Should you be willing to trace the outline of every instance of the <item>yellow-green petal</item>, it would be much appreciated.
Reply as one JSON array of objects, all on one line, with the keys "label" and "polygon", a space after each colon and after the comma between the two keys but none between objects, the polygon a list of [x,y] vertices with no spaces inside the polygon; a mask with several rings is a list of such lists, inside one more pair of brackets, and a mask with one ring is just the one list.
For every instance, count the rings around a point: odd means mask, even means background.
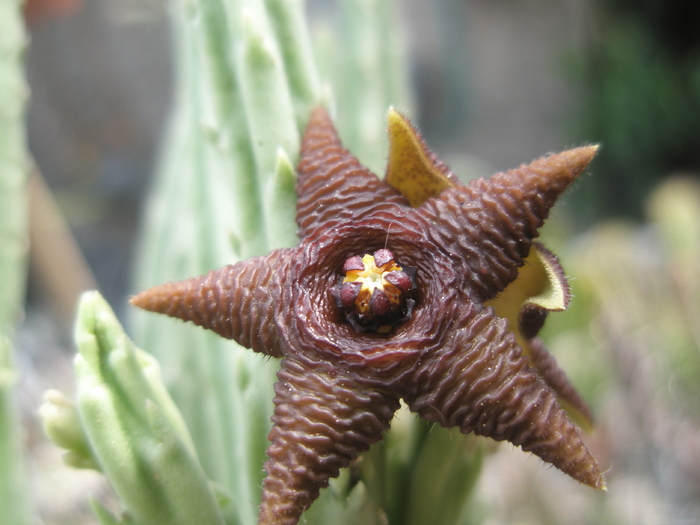
[{"label": "yellow-green petal", "polygon": [[567,308],[570,298],[570,291],[564,273],[555,256],[539,244],[533,244],[530,253],[519,270],[517,278],[493,299],[484,304],[493,307],[497,315],[507,319],[511,330],[516,337],[518,343],[528,355],[527,336],[522,333],[521,320],[521,314],[531,308],[538,309],[543,312],[552,311],[561,311]]},{"label": "yellow-green petal", "polygon": [[393,108],[390,108],[387,115],[389,140],[390,144],[388,161],[385,178],[386,182],[403,195],[413,207],[420,206],[429,198],[438,196],[441,192],[455,185],[445,173],[446,168],[441,169],[416,130],[406,118]]}]

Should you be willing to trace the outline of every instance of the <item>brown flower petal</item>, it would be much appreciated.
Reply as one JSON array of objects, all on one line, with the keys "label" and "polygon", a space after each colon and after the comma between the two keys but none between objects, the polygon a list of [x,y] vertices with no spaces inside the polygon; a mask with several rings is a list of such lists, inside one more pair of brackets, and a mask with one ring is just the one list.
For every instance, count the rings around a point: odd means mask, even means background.
[{"label": "brown flower petal", "polygon": [[330,478],[338,476],[340,468],[346,467],[373,443],[380,440],[399,405],[398,401],[362,385],[327,365],[285,359],[278,375],[279,382],[275,386],[275,411],[273,417],[274,426],[269,435],[271,443],[265,468],[268,474],[264,482],[259,525],[295,525],[302,513],[317,498],[320,489],[327,486]]},{"label": "brown flower petal", "polygon": [[455,187],[444,191],[439,198],[429,200],[416,211],[438,226],[428,232],[447,252],[463,254],[455,263],[463,266],[477,301],[484,301],[493,297],[515,279],[519,267],[528,253],[532,242],[558,196],[587,166],[597,151],[596,145],[567,151],[542,158],[516,169],[494,175],[488,180],[478,179],[465,186]]},{"label": "brown flower petal", "polygon": [[534,368],[547,385],[556,393],[558,402],[572,417],[578,424],[588,431],[592,430],[593,418],[590,409],[568,378],[565,372],[560,368],[555,359],[548,351],[540,339],[535,338],[529,341],[529,352],[530,366]]},{"label": "brown flower petal", "polygon": [[264,257],[257,257],[212,271],[205,275],[154,287],[138,294],[131,299],[131,304],[147,310],[192,322],[255,351],[276,357],[283,357],[275,322],[275,317],[278,310],[281,284],[277,278],[286,275],[285,269],[292,250],[277,250]]},{"label": "brown flower petal", "polygon": [[301,159],[298,168],[297,193],[298,197],[297,210],[298,235],[302,238],[311,235],[315,230],[329,221],[350,221],[388,207],[392,204],[406,205],[407,201],[395,190],[380,180],[351,154],[343,148],[332,121],[325,108],[317,108],[312,114],[302,142]]},{"label": "brown flower petal", "polygon": [[446,427],[458,426],[463,433],[472,432],[498,440],[507,440],[551,463],[577,480],[595,488],[604,488],[604,481],[598,465],[564,411],[557,403],[554,392],[544,384],[528,365],[528,359],[522,355],[512,336],[507,330],[505,320],[496,318],[489,310],[480,310],[455,335],[451,342],[428,359],[417,372],[415,383],[420,386],[416,396],[409,401],[409,408],[427,419],[435,421]]}]

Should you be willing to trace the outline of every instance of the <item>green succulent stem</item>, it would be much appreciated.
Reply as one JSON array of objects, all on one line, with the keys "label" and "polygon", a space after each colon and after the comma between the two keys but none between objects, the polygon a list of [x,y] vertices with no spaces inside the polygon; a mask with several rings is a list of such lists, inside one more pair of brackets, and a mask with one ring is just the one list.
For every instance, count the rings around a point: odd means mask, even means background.
[{"label": "green succulent stem", "polygon": [[[87,465],[93,457],[97,467],[107,475],[130,517],[138,523],[225,523],[213,490],[197,459],[191,440],[179,413],[160,378],[159,367],[154,358],[135,347],[127,337],[109,306],[96,291],[83,295],[79,308],[75,337],[79,353],[74,357],[77,383],[77,406],[91,457],[86,459]],[[78,455],[85,450],[78,438],[71,453]]]},{"label": "green succulent stem", "polygon": [[8,523],[20,524],[29,522],[28,502],[24,488],[23,451],[18,414],[14,394],[17,378],[11,341],[15,325],[20,316],[23,302],[26,273],[27,229],[26,206],[26,186],[28,166],[24,125],[24,114],[27,91],[23,75],[23,52],[26,41],[21,15],[21,3],[17,1],[0,2],[0,508],[2,512],[2,520]]},{"label": "green succulent stem", "polygon": [[[158,170],[142,238],[142,251],[136,285],[139,290],[164,281],[180,279],[296,242],[294,185],[300,138],[311,108],[319,103],[319,88],[301,1],[248,1],[226,2],[197,0],[174,7],[173,20],[177,74],[177,101]],[[277,365],[214,335],[143,314],[135,318],[136,337],[162,364],[165,381],[184,417],[207,476],[227,489],[232,496],[236,523],[255,523],[272,407],[273,384]]]},{"label": "green succulent stem", "polygon": [[9,523],[23,524],[29,522],[28,504],[25,487],[25,479],[22,459],[23,451],[18,414],[15,406],[14,389],[16,385],[16,372],[13,361],[13,352],[9,339],[4,336],[0,336],[0,507],[3,511],[3,518]]}]

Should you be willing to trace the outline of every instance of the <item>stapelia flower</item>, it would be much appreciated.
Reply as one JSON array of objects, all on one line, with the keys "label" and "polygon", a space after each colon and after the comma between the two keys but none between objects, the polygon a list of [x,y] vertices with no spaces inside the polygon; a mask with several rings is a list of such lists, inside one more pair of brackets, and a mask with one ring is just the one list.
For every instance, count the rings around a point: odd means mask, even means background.
[{"label": "stapelia flower", "polygon": [[601,471],[557,398],[587,419],[588,410],[535,335],[544,320],[545,309],[562,309],[568,301],[568,289],[555,257],[532,241],[559,194],[583,171],[597,150],[593,145],[542,158],[520,168],[461,185],[453,173],[430,152],[409,122],[394,110],[389,111],[390,152],[385,181],[381,181],[344,148],[325,109],[314,111],[303,140],[297,180],[299,245],[221,268],[199,277],[152,288],[133,297],[134,305],[196,323],[265,355],[282,358],[274,400],[275,407],[259,519],[259,524],[295,524],[332,477],[383,436],[402,398],[419,416],[446,426],[513,443],[551,463],[575,479],[596,488],[605,488]]}]

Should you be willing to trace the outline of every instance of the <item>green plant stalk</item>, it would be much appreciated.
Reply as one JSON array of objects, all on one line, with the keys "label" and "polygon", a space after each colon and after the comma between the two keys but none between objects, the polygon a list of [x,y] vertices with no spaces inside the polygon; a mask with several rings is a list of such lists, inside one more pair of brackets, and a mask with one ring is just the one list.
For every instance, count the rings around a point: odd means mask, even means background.
[{"label": "green plant stalk", "polygon": [[388,144],[385,118],[388,107],[393,105],[402,111],[411,111],[412,103],[405,63],[399,3],[395,1],[367,0],[339,1],[340,26],[339,37],[332,39],[321,60],[331,81],[337,106],[337,123],[344,145],[357,156],[362,163],[380,176],[384,174]]},{"label": "green plant stalk", "polygon": [[97,292],[89,292],[81,298],[75,336],[79,352],[75,359],[76,378],[78,383],[77,406],[92,454],[101,469],[108,477],[131,517],[138,523],[156,523],[183,524],[200,523],[223,524],[224,520],[214,493],[196,457],[192,443],[180,415],[162,383],[157,362],[149,355],[139,350],[129,341],[111,309]]},{"label": "green plant stalk", "polygon": [[3,513],[3,520],[8,520],[7,523],[20,524],[29,522],[24,471],[21,459],[23,455],[23,448],[21,443],[20,426],[13,393],[16,382],[16,372],[14,368],[12,347],[8,338],[0,335],[0,507]]},{"label": "green plant stalk", "polygon": [[20,16],[20,2],[11,1],[0,4],[0,198],[0,291],[0,329],[6,335],[19,318],[25,286],[27,239],[27,225],[26,186],[28,166],[24,125],[24,113],[27,91],[23,76],[23,51],[25,43],[25,36]]},{"label": "green plant stalk", "polygon": [[27,227],[26,212],[26,180],[28,167],[24,128],[24,111],[27,92],[23,75],[23,51],[26,40],[21,15],[21,3],[17,1],[0,2],[0,508],[5,522],[16,524],[29,523],[29,517],[22,463],[23,452],[20,434],[20,425],[13,394],[16,380],[11,339],[13,328],[19,318],[22,307],[26,274]]},{"label": "green plant stalk", "polygon": [[[202,0],[174,6],[173,17],[177,65],[177,103],[164,148],[144,231],[137,287],[141,289],[168,280],[180,279],[280,247],[296,244],[294,221],[294,183],[301,133],[311,107],[319,103],[317,82],[303,17],[303,3],[295,1],[253,1],[225,2]],[[267,434],[269,430],[276,364],[216,336],[169,320],[146,315],[136,318],[137,339],[162,362],[166,382],[185,418],[206,474],[230,493],[235,511],[234,523],[255,523]]]}]

